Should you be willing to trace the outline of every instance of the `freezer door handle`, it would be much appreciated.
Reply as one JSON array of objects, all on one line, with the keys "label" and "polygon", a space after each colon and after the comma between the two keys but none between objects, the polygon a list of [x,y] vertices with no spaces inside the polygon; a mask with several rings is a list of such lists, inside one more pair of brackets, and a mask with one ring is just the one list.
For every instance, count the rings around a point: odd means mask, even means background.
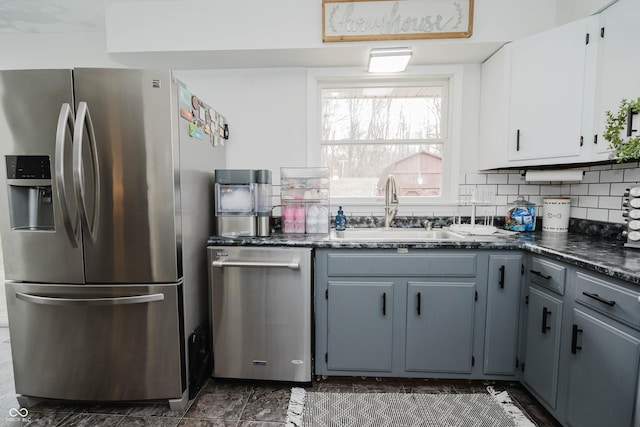
[{"label": "freezer door handle", "polygon": [[300,266],[300,259],[295,259],[289,262],[276,262],[244,261],[236,261],[216,260],[212,262],[212,267],[220,268],[227,267],[244,267],[267,268],[287,268],[295,270],[298,270]]},{"label": "freezer door handle", "polygon": [[71,108],[68,103],[64,103],[61,107],[57,125],[55,148],[55,170],[56,190],[62,213],[62,218],[64,227],[72,247],[74,248],[78,247],[78,241],[79,219],[76,214],[74,222],[71,218],[70,207],[66,195],[67,194],[66,185],[64,177],[65,166],[64,162],[65,156],[66,135],[69,133],[73,136],[75,123]]},{"label": "freezer door handle", "polygon": [[[81,219],[85,228],[90,235],[92,240],[96,241],[96,236],[100,207],[100,181],[99,164],[94,129],[87,103],[85,102],[80,102],[78,108],[73,138],[73,180],[77,203],[80,208]],[[89,148],[91,154],[94,178],[93,180],[94,202],[94,208],[92,221],[90,223],[86,203],[84,181],[83,177],[84,173],[82,161],[83,158],[82,153],[84,132],[85,128],[87,132]]]},{"label": "freezer door handle", "polygon": [[156,294],[106,298],[64,298],[40,296],[16,292],[16,298],[23,301],[36,304],[66,306],[70,305],[77,306],[105,306],[147,303],[164,300],[164,294],[160,293]]}]

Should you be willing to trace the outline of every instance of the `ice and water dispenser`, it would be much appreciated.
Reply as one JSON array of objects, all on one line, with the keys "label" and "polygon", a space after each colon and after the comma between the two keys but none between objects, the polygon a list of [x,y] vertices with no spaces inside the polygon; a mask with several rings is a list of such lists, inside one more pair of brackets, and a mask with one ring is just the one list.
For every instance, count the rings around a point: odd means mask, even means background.
[{"label": "ice and water dispenser", "polygon": [[10,218],[10,225],[12,230],[42,231],[49,231],[54,230],[54,220],[52,192],[50,158],[46,156],[6,156],[6,165]]},{"label": "ice and water dispenser", "polygon": [[231,169],[215,170],[215,220],[216,234],[222,236],[269,236],[272,207],[271,199],[272,193],[272,172],[267,170]]}]

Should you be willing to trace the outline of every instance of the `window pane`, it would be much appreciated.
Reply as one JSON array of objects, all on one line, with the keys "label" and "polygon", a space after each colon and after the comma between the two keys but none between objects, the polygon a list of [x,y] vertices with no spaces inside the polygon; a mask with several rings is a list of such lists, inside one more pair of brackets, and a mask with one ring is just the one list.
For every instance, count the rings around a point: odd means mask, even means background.
[{"label": "window pane", "polygon": [[442,167],[441,144],[393,144],[377,143],[371,144],[350,143],[346,144],[322,144],[321,153],[322,165],[329,168],[331,180],[331,197],[370,197],[383,196],[386,177],[390,174],[394,175],[399,196],[440,196],[442,185]]},{"label": "window pane", "polygon": [[437,86],[401,87],[334,88],[322,90],[322,131],[321,140],[327,141],[426,140],[446,138],[441,127],[442,109],[442,86]]}]

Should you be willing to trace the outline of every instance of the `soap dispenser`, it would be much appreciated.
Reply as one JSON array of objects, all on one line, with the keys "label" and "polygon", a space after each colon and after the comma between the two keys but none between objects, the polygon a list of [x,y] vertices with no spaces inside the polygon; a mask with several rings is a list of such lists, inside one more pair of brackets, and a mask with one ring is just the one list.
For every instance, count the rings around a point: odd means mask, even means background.
[{"label": "soap dispenser", "polygon": [[335,218],[335,227],[336,231],[344,231],[346,227],[346,218],[343,211],[342,206],[339,206],[338,212]]}]

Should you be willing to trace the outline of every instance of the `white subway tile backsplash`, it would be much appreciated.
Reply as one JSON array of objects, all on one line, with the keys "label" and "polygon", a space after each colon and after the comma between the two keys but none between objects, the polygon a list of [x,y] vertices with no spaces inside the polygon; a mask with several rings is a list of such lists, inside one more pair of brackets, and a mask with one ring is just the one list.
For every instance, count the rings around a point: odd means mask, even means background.
[{"label": "white subway tile backsplash", "polygon": [[523,185],[519,185],[518,193],[522,195],[539,195],[540,193],[540,185],[528,184],[521,184]]},{"label": "white subway tile backsplash", "polygon": [[574,218],[583,219],[587,219],[587,209],[582,207],[574,207],[572,206],[570,210],[570,217]]},{"label": "white subway tile backsplash", "polygon": [[631,162],[629,163],[615,163],[611,165],[612,167],[612,169],[627,169],[634,168],[638,167],[638,162]]},{"label": "white subway tile backsplash", "polygon": [[598,197],[596,196],[579,196],[577,206],[591,208],[597,208],[598,206]]},{"label": "white subway tile backsplash", "polygon": [[557,185],[541,185],[540,188],[540,194],[547,196],[557,196],[561,195],[566,194],[566,188],[563,187],[565,186]]},{"label": "white subway tile backsplash", "polygon": [[497,206],[506,206],[508,202],[508,197],[506,196],[497,195],[495,199],[495,202]]},{"label": "white subway tile backsplash", "polygon": [[525,180],[521,173],[514,174],[516,173],[510,173],[508,176],[508,183],[511,184],[525,184]]},{"label": "white subway tile backsplash", "polygon": [[587,210],[587,219],[589,220],[606,222],[608,220],[609,216],[609,211],[605,209],[589,208]]},{"label": "white subway tile backsplash", "polygon": [[608,222],[612,223],[623,224],[625,223],[625,219],[622,215],[622,211],[620,210],[609,210],[609,215]]},{"label": "white subway tile backsplash", "polygon": [[582,182],[585,183],[599,183],[600,181],[600,171],[588,171],[584,174]]},{"label": "white subway tile backsplash", "polygon": [[607,196],[610,194],[611,188],[611,184],[589,184],[589,195],[592,196]]},{"label": "white subway tile backsplash", "polygon": [[508,182],[508,175],[504,174],[488,174],[487,177],[487,184],[507,184]]},{"label": "white subway tile backsplash", "polygon": [[590,184],[571,184],[570,196],[571,195],[588,195],[589,185]]},{"label": "white subway tile backsplash", "polygon": [[632,187],[630,186],[634,186],[627,183],[612,183],[611,186],[610,191],[610,195],[615,196],[623,196],[624,193],[626,189]]},{"label": "white subway tile backsplash", "polygon": [[624,181],[627,182],[636,182],[640,181],[640,168],[636,167],[628,169],[624,169]]},{"label": "white subway tile backsplash", "polygon": [[[533,184],[526,183],[520,171],[510,170],[501,170],[482,173],[465,175],[459,190],[470,192],[473,187],[480,194],[496,194],[490,206],[477,207],[486,215],[493,215],[494,210],[499,215],[506,213],[510,204],[516,200],[518,196],[522,196],[541,208],[544,196],[555,196],[560,195],[571,196],[571,218],[585,219],[615,223],[624,223],[622,206],[623,194],[626,188],[640,185],[640,165],[638,161],[633,163],[595,165],[587,168],[582,182],[574,184],[539,183]],[[470,210],[465,208],[465,212]]]},{"label": "white subway tile backsplash", "polygon": [[604,170],[600,172],[600,182],[603,183],[623,182],[624,178],[624,170]]},{"label": "white subway tile backsplash", "polygon": [[518,185],[498,185],[498,189],[497,194],[500,195],[517,195],[518,193]]},{"label": "white subway tile backsplash", "polygon": [[529,198],[529,202],[531,202],[535,204],[535,205],[539,207],[543,205],[543,196],[530,196]]},{"label": "white subway tile backsplash", "polygon": [[620,196],[617,197],[613,196],[603,196],[599,198],[598,207],[601,208],[620,210],[622,209],[622,197]]},{"label": "white subway tile backsplash", "polygon": [[606,183],[602,184],[589,184],[589,195],[598,195],[603,196],[607,195],[607,197],[610,193],[610,185],[609,183]]}]

